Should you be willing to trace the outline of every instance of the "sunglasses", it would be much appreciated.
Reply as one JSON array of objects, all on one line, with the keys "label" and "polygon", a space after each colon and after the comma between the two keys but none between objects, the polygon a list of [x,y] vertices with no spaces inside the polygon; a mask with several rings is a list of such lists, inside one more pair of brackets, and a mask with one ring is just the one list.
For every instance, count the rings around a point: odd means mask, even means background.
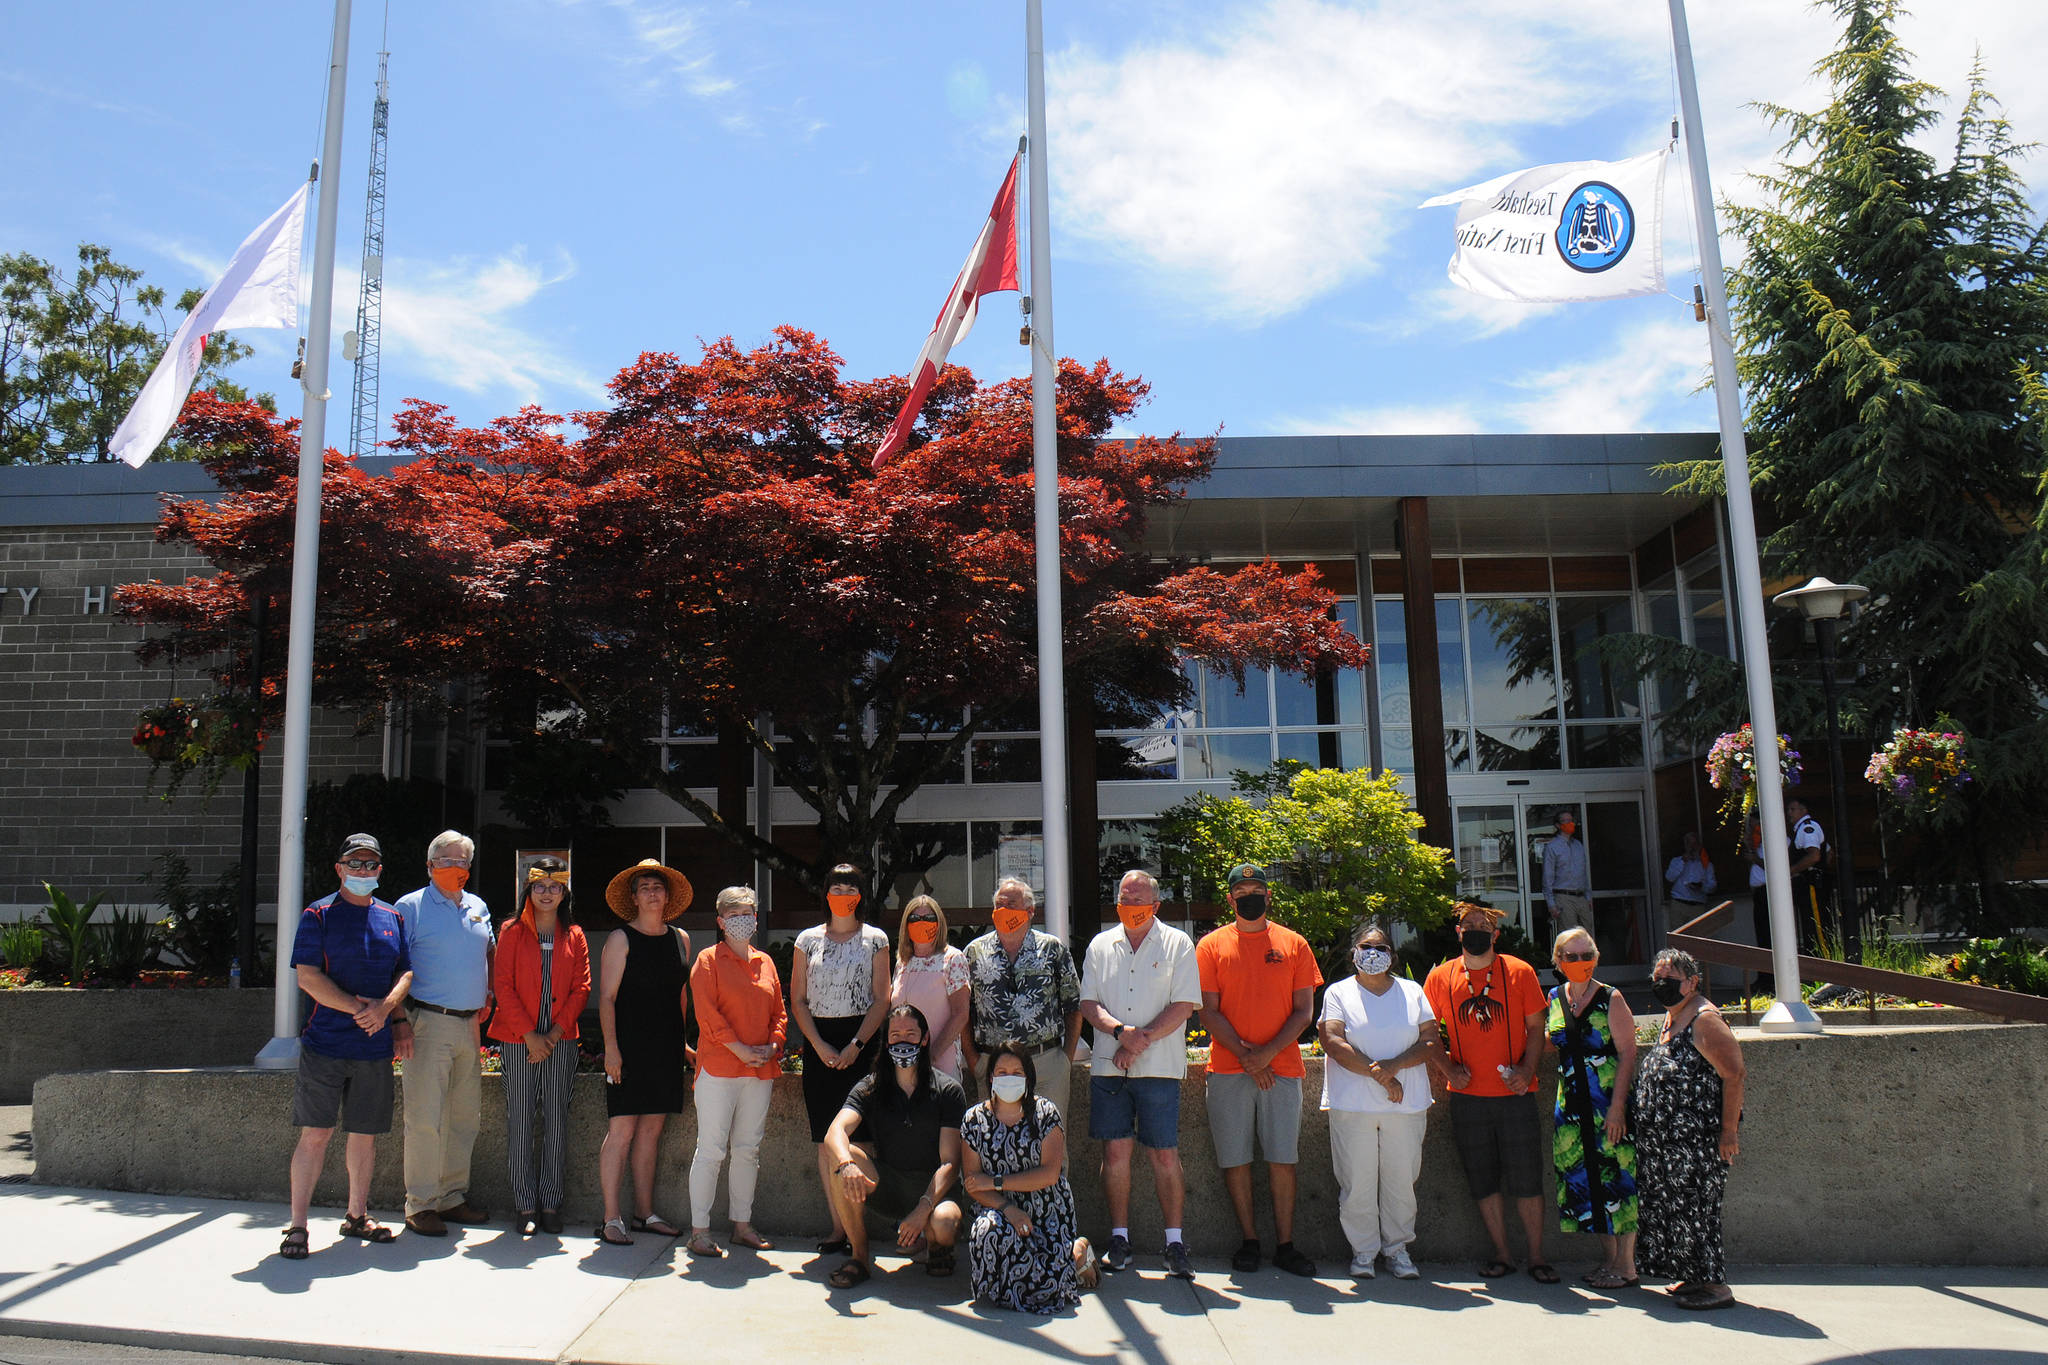
[{"label": "sunglasses", "polygon": [[379,869],[382,865],[381,860],[347,859],[341,864],[353,872],[366,872]]},{"label": "sunglasses", "polygon": [[536,866],[528,869],[525,880],[530,884],[540,882],[549,882],[567,888],[571,877],[567,871],[546,871]]},{"label": "sunglasses", "polygon": [[1597,951],[1582,951],[1580,952],[1562,952],[1556,955],[1559,962],[1588,962],[1597,960],[1598,956]]},{"label": "sunglasses", "polygon": [[931,923],[936,924],[937,920],[936,916],[925,914],[920,914],[909,917],[908,922],[913,923]]}]

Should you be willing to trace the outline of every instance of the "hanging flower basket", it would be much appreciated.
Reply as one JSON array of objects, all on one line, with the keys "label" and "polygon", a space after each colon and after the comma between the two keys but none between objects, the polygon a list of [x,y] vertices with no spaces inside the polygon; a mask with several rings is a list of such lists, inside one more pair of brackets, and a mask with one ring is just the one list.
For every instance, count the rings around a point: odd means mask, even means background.
[{"label": "hanging flower basket", "polygon": [[256,762],[264,743],[260,708],[252,698],[224,692],[194,706],[179,699],[146,710],[139,715],[132,742],[138,751],[151,760],[150,783],[168,769],[163,798],[169,801],[184,781],[198,773],[209,797],[229,772],[244,772]]},{"label": "hanging flower basket", "polygon": [[134,747],[151,760],[153,769],[178,760],[187,744],[192,722],[192,711],[182,700],[175,698],[168,702],[145,709],[138,717],[132,740]]},{"label": "hanging flower basket", "polygon": [[1898,728],[1885,746],[1872,755],[1864,775],[1875,786],[1903,813],[1915,817],[1933,817],[1973,780],[1965,735],[1952,730]]},{"label": "hanging flower basket", "polygon": [[[1754,813],[1758,801],[1752,726],[1746,722],[1738,730],[1721,735],[1713,744],[1704,765],[1712,786],[1723,793],[1722,813],[1726,822],[1733,823]],[[1783,784],[1796,784],[1801,774],[1800,753],[1792,748],[1783,734],[1778,736],[1779,763]]]},{"label": "hanging flower basket", "polygon": [[192,743],[199,750],[200,761],[213,760],[237,769],[246,769],[261,749],[263,738],[260,712],[252,700],[237,694],[223,694],[212,699],[194,713],[191,731]]}]

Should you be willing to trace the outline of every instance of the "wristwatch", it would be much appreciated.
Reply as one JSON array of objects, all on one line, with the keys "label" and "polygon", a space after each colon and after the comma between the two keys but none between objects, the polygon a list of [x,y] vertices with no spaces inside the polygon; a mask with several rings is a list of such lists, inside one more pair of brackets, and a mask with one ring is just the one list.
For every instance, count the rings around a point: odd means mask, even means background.
[{"label": "wristwatch", "polygon": [[1000,1173],[993,1176],[993,1188],[995,1192],[1001,1193],[1004,1189],[1004,1176]]},{"label": "wristwatch", "polygon": [[1128,1026],[1120,1023],[1114,1029],[1112,1035],[1114,1041],[1120,1042],[1122,1037]]}]

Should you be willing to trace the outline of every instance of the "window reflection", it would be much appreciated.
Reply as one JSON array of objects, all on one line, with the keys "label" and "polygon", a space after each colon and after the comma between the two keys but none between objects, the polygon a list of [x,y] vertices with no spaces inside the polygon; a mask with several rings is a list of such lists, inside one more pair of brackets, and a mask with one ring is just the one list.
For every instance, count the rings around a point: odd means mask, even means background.
[{"label": "window reflection", "polygon": [[1467,601],[1472,666],[1471,683],[1473,718],[1482,723],[1555,718],[1558,709],[1550,603],[1548,599],[1484,598]]},{"label": "window reflection", "polygon": [[1558,632],[1565,681],[1564,698],[1565,715],[1568,719],[1630,717],[1640,714],[1640,689],[1635,683],[1622,681],[1593,648],[1602,637],[1634,632],[1634,612],[1627,596],[1606,597],[1564,597],[1557,600]]}]

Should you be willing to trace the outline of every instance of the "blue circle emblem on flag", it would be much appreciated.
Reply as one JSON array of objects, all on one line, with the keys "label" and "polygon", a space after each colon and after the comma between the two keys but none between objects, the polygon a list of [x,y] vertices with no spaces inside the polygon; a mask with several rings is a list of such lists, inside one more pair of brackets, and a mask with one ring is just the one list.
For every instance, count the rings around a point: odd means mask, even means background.
[{"label": "blue circle emblem on flag", "polygon": [[1605,182],[1594,181],[1581,184],[1567,199],[1554,235],[1561,257],[1571,268],[1586,273],[1600,273],[1622,262],[1632,245],[1636,226],[1635,212],[1620,191]]}]

